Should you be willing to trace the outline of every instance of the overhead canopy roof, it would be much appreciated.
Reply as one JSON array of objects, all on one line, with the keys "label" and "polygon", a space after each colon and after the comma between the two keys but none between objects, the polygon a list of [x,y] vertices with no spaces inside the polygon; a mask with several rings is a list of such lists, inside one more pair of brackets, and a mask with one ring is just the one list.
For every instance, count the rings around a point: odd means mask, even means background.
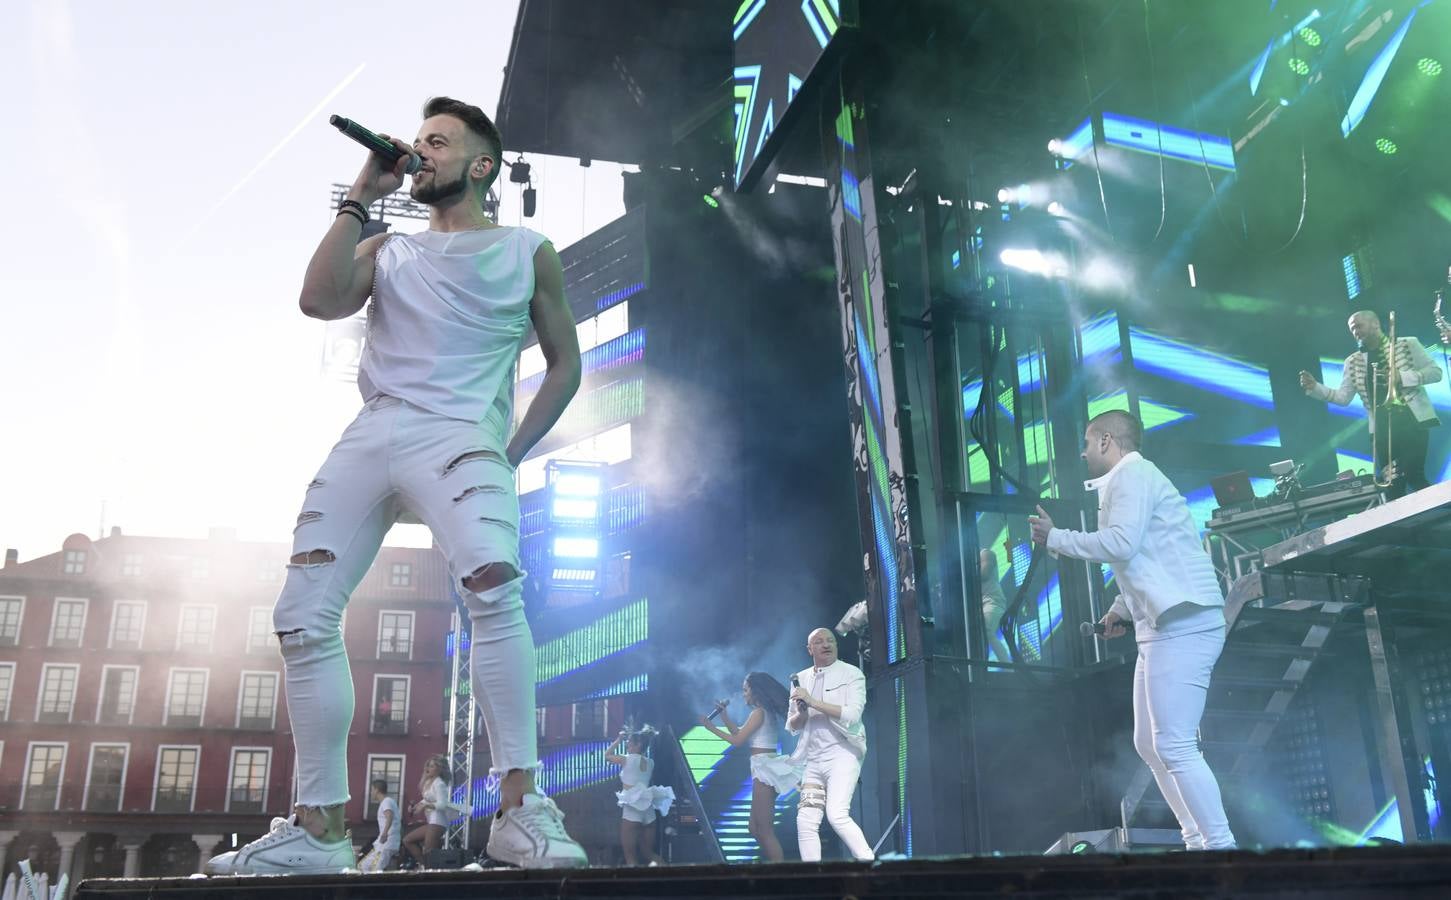
[{"label": "overhead canopy roof", "polygon": [[521,0],[496,117],[507,150],[635,163],[696,164],[704,160],[728,159],[730,134],[731,22],[736,0],[608,0]]}]

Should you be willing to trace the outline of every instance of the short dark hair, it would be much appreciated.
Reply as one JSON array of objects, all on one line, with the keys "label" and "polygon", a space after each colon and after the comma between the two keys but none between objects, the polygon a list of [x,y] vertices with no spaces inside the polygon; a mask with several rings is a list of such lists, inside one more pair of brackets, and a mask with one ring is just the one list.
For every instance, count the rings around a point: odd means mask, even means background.
[{"label": "short dark hair", "polygon": [[1124,452],[1138,450],[1142,445],[1143,426],[1138,417],[1125,410],[1114,409],[1106,411],[1095,416],[1088,423],[1088,427],[1101,433],[1111,435]]},{"label": "short dark hair", "polygon": [[388,791],[388,783],[385,779],[380,778],[371,780],[371,787],[386,795]]},{"label": "short dark hair", "polygon": [[502,136],[496,125],[480,108],[446,96],[436,96],[427,100],[423,107],[424,119],[439,115],[448,115],[461,120],[472,133],[486,144],[488,156],[494,161],[494,165],[483,187],[485,193],[497,177],[503,162]]}]

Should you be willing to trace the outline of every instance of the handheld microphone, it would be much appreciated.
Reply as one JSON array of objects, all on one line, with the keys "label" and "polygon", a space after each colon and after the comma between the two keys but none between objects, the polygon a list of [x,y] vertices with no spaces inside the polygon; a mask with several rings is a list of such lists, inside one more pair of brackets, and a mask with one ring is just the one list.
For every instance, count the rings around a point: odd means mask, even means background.
[{"label": "handheld microphone", "polygon": [[707,721],[714,721],[718,719],[727,707],[727,700],[719,700],[712,712],[707,715]]},{"label": "handheld microphone", "polygon": [[[799,675],[793,674],[790,677],[790,683],[793,688],[800,688],[801,686]],[[804,708],[806,701],[797,699],[795,702],[799,708]]]},{"label": "handheld microphone", "polygon": [[[395,165],[406,154],[389,141],[351,120],[337,115],[332,115],[328,121],[343,134]],[[404,170],[405,174],[412,174],[417,172],[421,166],[421,158],[416,154],[408,153],[408,161]]]},{"label": "handheld microphone", "polygon": [[[1100,622],[1093,623],[1087,622],[1080,623],[1080,636],[1087,637],[1097,635],[1102,635],[1106,633],[1106,627]],[[1120,623],[1127,630],[1131,630],[1132,627],[1130,623],[1122,621]]]}]

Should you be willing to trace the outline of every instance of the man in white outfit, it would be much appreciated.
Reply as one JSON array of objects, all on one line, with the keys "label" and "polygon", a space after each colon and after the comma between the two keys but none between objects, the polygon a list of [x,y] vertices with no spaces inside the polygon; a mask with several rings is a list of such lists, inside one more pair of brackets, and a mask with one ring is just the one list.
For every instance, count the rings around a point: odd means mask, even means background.
[{"label": "man in white outfit", "polygon": [[[481,710],[502,799],[485,849],[492,858],[526,867],[583,866],[586,854],[563,830],[563,813],[533,785],[538,762],[534,697],[535,649],[523,609],[514,468],[560,416],[580,383],[581,367],[574,322],[564,296],[561,263],[545,237],[527,229],[497,226],[484,213],[483,200],[502,160],[502,139],[493,123],[475,106],[439,96],[427,102],[414,144],[390,139],[404,155],[394,162],[371,153],[308,265],[300,297],[302,313],[324,321],[350,317],[372,299],[358,382],[364,405],[306,489],[284,585],[274,608],[296,753],[297,805],[293,820],[277,819],[268,835],[205,863],[206,874],[326,873],[355,865],[342,814],[348,800],[347,743],[354,716],[354,691],[340,624],[347,600],[372,563],[389,528],[405,514],[429,526],[472,621],[472,690]],[[410,156],[420,157],[410,195],[431,210],[427,232],[359,238],[372,204],[400,188]],[[514,365],[531,322],[548,366],[540,388],[511,436]],[[286,401],[309,403],[305,392]]]},{"label": "man in white outfit", "polygon": [[377,812],[378,835],[372,848],[360,863],[359,867],[362,872],[377,872],[390,870],[401,849],[401,819],[399,806],[396,800],[387,794],[388,782],[384,779],[374,779],[371,784],[371,799],[378,805]]},{"label": "man in white outfit", "polygon": [[863,720],[866,685],[861,669],[837,659],[837,640],[830,630],[820,627],[809,634],[807,647],[814,665],[796,674],[786,726],[790,733],[800,735],[793,762],[804,763],[797,820],[800,855],[803,861],[821,860],[820,827],[824,817],[857,860],[873,859],[873,852],[860,827],[850,818],[850,807],[866,750],[866,736]]},{"label": "man in white outfit", "polygon": [[1114,410],[1095,416],[1086,428],[1083,456],[1092,479],[1084,485],[1099,496],[1098,531],[1082,532],[1057,528],[1040,506],[1030,521],[1034,541],[1061,555],[1110,564],[1121,593],[1101,620],[1105,639],[1126,634],[1125,622],[1132,621],[1138,648],[1134,682],[1134,744],[1179,822],[1188,850],[1234,848],[1217,781],[1199,749],[1197,735],[1212,671],[1224,644],[1226,626],[1219,583],[1184,499],[1159,469],[1138,453],[1143,431],[1141,422],[1129,412]]}]

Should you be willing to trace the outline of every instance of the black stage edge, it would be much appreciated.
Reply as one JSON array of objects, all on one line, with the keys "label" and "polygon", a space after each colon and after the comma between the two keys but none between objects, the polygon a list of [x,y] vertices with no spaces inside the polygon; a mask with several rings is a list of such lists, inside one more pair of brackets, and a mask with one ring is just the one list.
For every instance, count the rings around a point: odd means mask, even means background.
[{"label": "black stage edge", "polygon": [[871,863],[675,866],[655,868],[596,868],[550,872],[498,869],[479,872],[438,871],[368,875],[90,880],[79,885],[76,900],[147,898],[178,900],[227,897],[441,900],[451,898],[899,898],[1010,896],[1016,898],[1225,898],[1236,897],[1327,898],[1444,898],[1451,894],[1451,846],[1425,844],[1412,846],[1153,854],[909,859]]}]

